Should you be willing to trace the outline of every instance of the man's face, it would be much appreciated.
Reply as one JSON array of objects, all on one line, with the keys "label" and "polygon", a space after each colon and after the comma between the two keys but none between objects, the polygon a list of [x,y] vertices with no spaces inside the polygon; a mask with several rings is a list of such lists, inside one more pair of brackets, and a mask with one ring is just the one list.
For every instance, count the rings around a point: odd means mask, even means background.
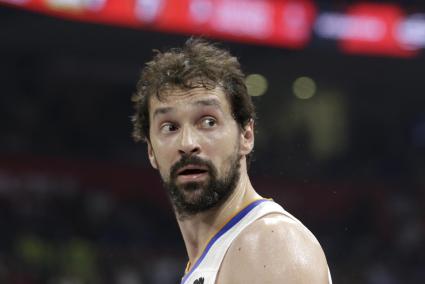
[{"label": "man's face", "polygon": [[233,192],[239,179],[241,156],[247,154],[240,148],[246,148],[242,141],[244,136],[237,123],[233,118],[230,105],[223,91],[219,88],[208,90],[204,88],[195,88],[190,90],[173,89],[164,94],[164,99],[160,101],[155,97],[151,98],[149,106],[150,124],[150,141],[148,145],[149,158],[154,168],[158,169],[171,198],[174,207],[180,216],[190,215],[210,209],[226,199]]}]

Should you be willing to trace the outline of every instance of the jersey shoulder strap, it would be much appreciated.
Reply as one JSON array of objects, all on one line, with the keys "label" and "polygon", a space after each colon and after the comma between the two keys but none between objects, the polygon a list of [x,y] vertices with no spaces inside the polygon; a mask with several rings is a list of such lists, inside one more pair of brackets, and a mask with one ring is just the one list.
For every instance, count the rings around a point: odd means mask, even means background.
[{"label": "jersey shoulder strap", "polygon": [[297,222],[299,222],[297,219],[284,210],[281,206],[269,199],[261,199],[253,202],[240,211],[223,226],[211,239],[208,243],[202,255],[187,274],[183,278],[181,284],[188,284],[200,283],[205,284],[214,284],[218,271],[226,253],[235,238],[248,226],[260,218],[271,213],[280,213],[285,215]]}]

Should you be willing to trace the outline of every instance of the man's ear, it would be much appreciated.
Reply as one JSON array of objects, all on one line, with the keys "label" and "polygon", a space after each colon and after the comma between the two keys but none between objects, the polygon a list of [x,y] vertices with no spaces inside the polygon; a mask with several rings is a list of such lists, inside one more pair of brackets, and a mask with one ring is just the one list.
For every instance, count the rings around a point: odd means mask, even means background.
[{"label": "man's ear", "polygon": [[150,141],[147,141],[147,145],[148,155],[150,162],[153,168],[158,169],[158,167],[155,155],[154,154],[153,149],[151,145]]},{"label": "man's ear", "polygon": [[253,150],[254,144],[254,120],[250,118],[250,121],[246,124],[244,128],[241,132],[240,149],[242,155],[247,155]]}]

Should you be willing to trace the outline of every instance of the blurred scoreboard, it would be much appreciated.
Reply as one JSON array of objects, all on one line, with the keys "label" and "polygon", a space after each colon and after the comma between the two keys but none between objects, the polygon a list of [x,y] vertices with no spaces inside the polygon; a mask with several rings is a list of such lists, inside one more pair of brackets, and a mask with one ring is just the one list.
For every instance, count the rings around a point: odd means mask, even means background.
[{"label": "blurred scoreboard", "polygon": [[404,57],[413,57],[419,54],[425,46],[425,13],[416,12],[408,14],[399,6],[394,4],[363,3],[348,5],[337,11],[322,10],[315,1],[305,0],[111,0],[0,0],[0,4],[23,8],[50,15],[75,20],[161,31],[203,36],[249,43],[277,46],[294,49],[301,49],[311,45],[314,40],[334,42],[342,52],[352,54],[365,54]]}]

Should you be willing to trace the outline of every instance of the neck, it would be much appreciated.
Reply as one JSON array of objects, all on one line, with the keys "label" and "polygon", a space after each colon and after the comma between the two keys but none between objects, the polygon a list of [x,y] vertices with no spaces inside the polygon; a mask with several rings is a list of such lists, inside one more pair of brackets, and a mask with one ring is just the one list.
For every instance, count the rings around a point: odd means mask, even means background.
[{"label": "neck", "polygon": [[262,197],[256,193],[250,182],[246,169],[241,168],[241,174],[240,179],[233,193],[229,196],[227,200],[217,207],[197,214],[181,220],[178,219],[178,223],[184,240],[188,255],[190,264],[193,264],[201,255],[211,237],[220,230],[223,225],[232,217],[250,203]]}]

